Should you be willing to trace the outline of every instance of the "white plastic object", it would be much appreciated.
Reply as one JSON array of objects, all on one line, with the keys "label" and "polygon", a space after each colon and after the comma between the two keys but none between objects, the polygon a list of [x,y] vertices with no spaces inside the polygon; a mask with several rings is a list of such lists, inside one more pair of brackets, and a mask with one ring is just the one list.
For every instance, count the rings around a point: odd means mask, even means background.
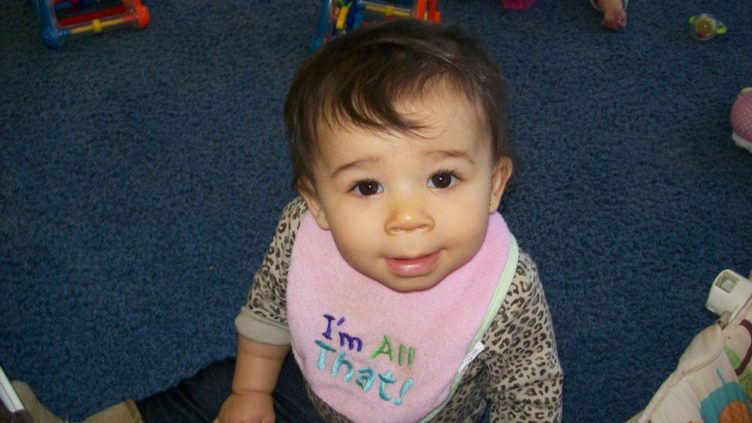
[{"label": "white plastic object", "polygon": [[8,411],[12,413],[25,409],[15,390],[1,367],[0,368],[0,400]]},{"label": "white plastic object", "polygon": [[726,312],[730,313],[730,319],[734,318],[738,312],[752,295],[752,281],[731,270],[727,269],[720,272],[714,281],[711,287],[706,304],[707,309],[719,316]]}]

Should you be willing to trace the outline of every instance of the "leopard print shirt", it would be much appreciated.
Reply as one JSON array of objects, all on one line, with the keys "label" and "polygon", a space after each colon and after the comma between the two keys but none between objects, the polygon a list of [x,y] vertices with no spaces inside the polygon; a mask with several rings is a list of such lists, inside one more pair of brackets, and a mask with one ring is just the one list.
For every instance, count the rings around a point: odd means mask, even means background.
[{"label": "leopard print shirt", "polygon": [[[561,422],[563,373],[559,362],[551,319],[543,288],[539,279],[536,265],[528,255],[520,251],[516,272],[504,301],[482,341],[485,348],[467,368],[456,392],[432,421],[439,422],[478,422],[489,402],[491,406],[491,422],[528,423]],[[297,197],[286,207],[280,220],[273,240],[259,269],[255,275],[247,303],[236,320],[236,326],[242,335],[259,342],[278,344],[289,343],[285,295],[288,267],[295,235],[306,209],[305,203]],[[321,415],[329,422],[349,422],[309,390],[309,395]]]}]

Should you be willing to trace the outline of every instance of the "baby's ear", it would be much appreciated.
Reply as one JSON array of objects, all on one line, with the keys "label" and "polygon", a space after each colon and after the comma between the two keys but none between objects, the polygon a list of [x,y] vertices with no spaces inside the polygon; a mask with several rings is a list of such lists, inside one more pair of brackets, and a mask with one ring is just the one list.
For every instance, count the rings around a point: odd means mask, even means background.
[{"label": "baby's ear", "polygon": [[324,211],[321,205],[318,195],[314,186],[308,179],[301,181],[298,185],[298,191],[304,200],[309,210],[314,217],[319,227],[324,230],[329,230],[330,228]]},{"label": "baby's ear", "polygon": [[489,213],[493,213],[497,211],[503,194],[513,171],[513,163],[510,157],[503,157],[496,162],[492,175],[489,208]]}]

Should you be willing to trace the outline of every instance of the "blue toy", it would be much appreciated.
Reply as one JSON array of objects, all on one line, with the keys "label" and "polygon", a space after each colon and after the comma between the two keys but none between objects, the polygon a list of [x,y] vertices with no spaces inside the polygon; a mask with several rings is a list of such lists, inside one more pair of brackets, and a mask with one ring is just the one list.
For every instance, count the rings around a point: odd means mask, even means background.
[{"label": "blue toy", "polygon": [[438,23],[441,19],[436,0],[412,0],[392,1],[368,0],[323,0],[320,15],[317,36],[310,42],[309,49],[313,52],[330,39],[358,28],[373,21],[400,18],[414,18]]}]

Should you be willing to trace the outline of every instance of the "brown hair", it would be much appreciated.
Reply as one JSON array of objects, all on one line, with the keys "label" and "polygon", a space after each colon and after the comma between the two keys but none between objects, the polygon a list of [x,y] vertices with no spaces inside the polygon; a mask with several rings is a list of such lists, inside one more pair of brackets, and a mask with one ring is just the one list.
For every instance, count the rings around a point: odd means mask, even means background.
[{"label": "brown hair", "polygon": [[506,138],[505,121],[506,89],[501,73],[489,55],[478,42],[456,26],[429,23],[413,19],[406,19],[372,25],[333,39],[308,58],[295,75],[286,99],[284,111],[293,168],[293,188],[304,189],[303,181],[313,182],[313,160],[318,144],[319,125],[330,120],[347,122],[361,127],[384,131],[413,132],[421,128],[421,123],[399,113],[396,108],[404,99],[419,98],[426,88],[432,88],[438,83],[445,83],[468,96],[471,101],[479,105],[481,121],[488,125],[492,139],[492,152],[495,163],[504,156],[511,156]]}]

